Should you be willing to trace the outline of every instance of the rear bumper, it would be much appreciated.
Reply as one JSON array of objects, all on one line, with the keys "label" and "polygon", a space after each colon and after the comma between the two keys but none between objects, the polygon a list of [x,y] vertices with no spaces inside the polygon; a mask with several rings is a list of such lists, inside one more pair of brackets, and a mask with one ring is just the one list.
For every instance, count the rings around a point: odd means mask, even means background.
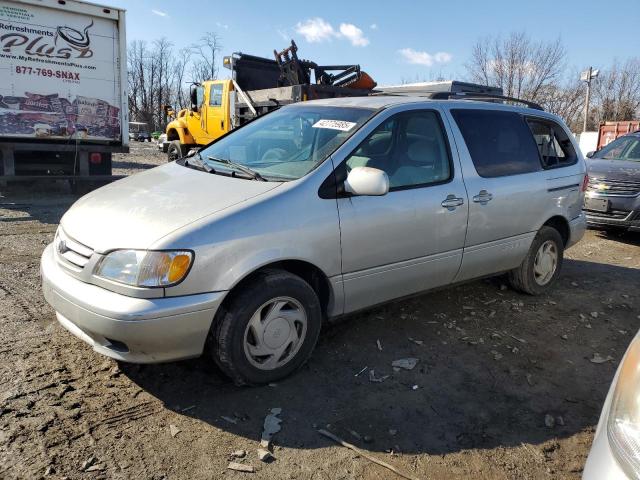
[{"label": "rear bumper", "polygon": [[585,214],[581,213],[579,216],[573,219],[569,223],[569,239],[565,248],[567,249],[579,242],[583,237],[585,233],[587,226],[587,220]]},{"label": "rear bumper", "polygon": [[214,292],[187,296],[146,299],[129,297],[77,280],[66,273],[55,261],[51,244],[43,252],[41,263],[42,286],[45,298],[54,309],[59,323],[76,336],[90,345],[97,352],[116,359],[136,363],[154,363],[195,357],[201,355],[214,315],[227,292]]}]

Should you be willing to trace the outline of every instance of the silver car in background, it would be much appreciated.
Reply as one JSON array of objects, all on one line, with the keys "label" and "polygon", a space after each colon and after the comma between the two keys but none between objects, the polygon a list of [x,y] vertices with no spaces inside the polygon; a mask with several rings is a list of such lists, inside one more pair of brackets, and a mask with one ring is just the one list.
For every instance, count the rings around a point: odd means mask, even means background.
[{"label": "silver car in background", "polygon": [[609,391],[606,399],[583,474],[583,480],[628,480],[640,478],[640,332],[632,342],[620,364]]},{"label": "silver car in background", "polygon": [[63,217],[54,241],[43,253],[41,265],[44,293],[62,325],[104,355],[131,362],[159,362],[199,356],[206,351],[237,384],[261,384],[280,379],[299,367],[311,355],[323,322],[388,301],[448,285],[508,271],[511,286],[529,294],[540,294],[551,288],[560,271],[564,251],[581,239],[587,223],[581,209],[586,184],[585,163],[569,131],[558,117],[539,110],[484,102],[440,100],[394,96],[372,96],[304,102],[282,108],[222,137],[192,156],[110,184],[80,199]]}]

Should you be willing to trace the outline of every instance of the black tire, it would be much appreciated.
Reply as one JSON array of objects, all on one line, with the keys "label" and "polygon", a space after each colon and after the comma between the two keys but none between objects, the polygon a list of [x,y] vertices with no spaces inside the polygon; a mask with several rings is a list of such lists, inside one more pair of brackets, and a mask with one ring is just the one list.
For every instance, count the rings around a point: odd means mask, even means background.
[{"label": "black tire", "polygon": [[169,142],[167,149],[167,157],[169,162],[182,158],[187,154],[185,146],[181,144],[179,140],[174,140]]},{"label": "black tire", "polygon": [[[242,286],[240,291],[234,294],[218,311],[210,332],[210,337],[207,343],[209,352],[221,370],[237,385],[262,385],[279,380],[289,375],[304,364],[310,356],[318,339],[322,322],[322,314],[319,299],[310,285],[301,278],[286,271],[270,270],[259,274],[247,284]],[[251,318],[263,304],[279,297],[289,297],[295,299],[305,310],[307,322],[306,333],[298,350],[283,366],[270,370],[263,370],[253,365],[245,353],[246,332]]]},{"label": "black tire", "polygon": [[[533,241],[527,255],[519,267],[509,272],[508,279],[511,287],[518,291],[531,295],[541,295],[551,288],[558,276],[562,267],[564,247],[564,243],[560,234],[556,229],[548,226],[543,226],[538,232]],[[549,280],[545,284],[540,284],[536,279],[534,272],[534,265],[537,253],[542,245],[548,242],[553,242],[557,253],[557,258],[555,270]]]}]

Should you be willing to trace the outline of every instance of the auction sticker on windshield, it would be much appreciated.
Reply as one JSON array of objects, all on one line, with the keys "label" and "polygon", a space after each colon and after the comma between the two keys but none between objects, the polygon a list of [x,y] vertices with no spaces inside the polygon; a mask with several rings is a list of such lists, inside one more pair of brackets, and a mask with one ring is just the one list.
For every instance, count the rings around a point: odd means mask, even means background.
[{"label": "auction sticker on windshield", "polygon": [[337,130],[344,131],[348,131],[352,129],[357,124],[353,122],[325,119],[321,119],[316,122],[313,126],[313,128],[321,128]]}]

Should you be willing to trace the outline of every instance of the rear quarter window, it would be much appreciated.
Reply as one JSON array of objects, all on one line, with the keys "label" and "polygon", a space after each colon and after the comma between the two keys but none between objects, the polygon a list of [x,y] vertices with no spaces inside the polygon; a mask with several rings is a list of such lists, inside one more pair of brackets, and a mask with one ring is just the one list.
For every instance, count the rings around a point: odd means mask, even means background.
[{"label": "rear quarter window", "polygon": [[521,115],[513,112],[495,110],[453,109],[451,113],[462,134],[477,172],[482,177],[498,177],[528,173],[542,170],[538,152],[531,132]]},{"label": "rear quarter window", "polygon": [[548,169],[570,166],[576,163],[578,158],[574,148],[570,139],[563,128],[559,125],[551,120],[536,118],[527,118],[527,123],[532,133],[537,146],[540,158],[543,168]]}]

